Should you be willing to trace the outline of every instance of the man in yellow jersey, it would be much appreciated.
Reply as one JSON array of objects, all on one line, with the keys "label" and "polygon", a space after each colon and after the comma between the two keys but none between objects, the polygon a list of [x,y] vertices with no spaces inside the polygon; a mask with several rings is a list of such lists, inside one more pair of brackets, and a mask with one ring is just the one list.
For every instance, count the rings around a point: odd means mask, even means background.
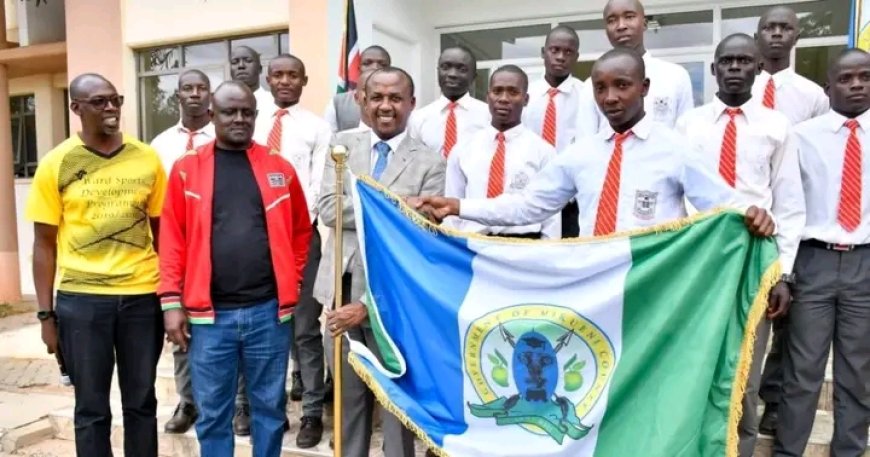
[{"label": "man in yellow jersey", "polygon": [[163,344],[163,318],[156,292],[158,281],[158,261],[154,242],[166,184],[165,172],[154,149],[120,131],[120,109],[124,100],[109,81],[97,74],[82,74],[70,83],[71,110],[81,119],[82,130],[53,149],[40,162],[34,178],[25,213],[35,226],[33,269],[43,339],[50,354],[61,348],[75,391],[75,434],[78,457],[112,457],[110,389],[116,358],[124,415],[124,455],[128,457],[157,457],[157,433],[155,385],[156,368]]}]

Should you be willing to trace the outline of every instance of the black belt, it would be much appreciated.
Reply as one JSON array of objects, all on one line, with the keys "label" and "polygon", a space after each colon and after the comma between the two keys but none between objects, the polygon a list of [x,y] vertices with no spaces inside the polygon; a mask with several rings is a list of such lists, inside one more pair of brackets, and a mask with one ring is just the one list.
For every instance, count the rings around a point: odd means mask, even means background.
[{"label": "black belt", "polygon": [[801,244],[818,248],[829,250],[845,252],[861,249],[870,248],[870,244],[847,244],[829,243],[815,239],[811,239],[807,240],[803,240]]},{"label": "black belt", "polygon": [[489,234],[489,236],[508,238],[529,239],[538,240],[542,238],[542,232],[530,232],[528,233],[524,233],[514,234],[510,233],[506,234]]}]

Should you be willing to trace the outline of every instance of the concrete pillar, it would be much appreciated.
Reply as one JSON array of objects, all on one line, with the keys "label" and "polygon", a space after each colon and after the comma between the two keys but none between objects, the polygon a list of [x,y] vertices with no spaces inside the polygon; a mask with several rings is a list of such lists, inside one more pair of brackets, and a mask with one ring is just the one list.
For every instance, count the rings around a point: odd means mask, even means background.
[{"label": "concrete pillar", "polygon": [[[11,136],[11,119],[8,100],[9,96],[9,88],[6,65],[0,65],[0,100],[4,101],[0,106],[0,303],[9,302],[17,302],[21,300],[20,268],[18,252],[17,223],[15,203],[15,196],[12,141]],[[6,48],[6,35],[5,4],[0,4],[0,49]]]},{"label": "concrete pillar", "polygon": [[303,107],[316,113],[322,113],[335,91],[334,80],[333,76],[330,72],[330,68],[334,68],[325,57],[330,55],[330,33],[340,34],[340,30],[330,30],[329,15],[329,5],[332,1],[320,0],[289,0],[289,37],[291,52],[299,57],[305,62],[306,70],[309,80],[299,104]]}]

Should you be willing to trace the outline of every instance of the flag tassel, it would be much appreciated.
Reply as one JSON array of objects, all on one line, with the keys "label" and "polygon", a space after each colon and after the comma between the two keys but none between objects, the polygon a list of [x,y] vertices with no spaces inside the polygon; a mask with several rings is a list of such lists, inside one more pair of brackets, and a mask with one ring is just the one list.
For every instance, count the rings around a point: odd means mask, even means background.
[{"label": "flag tassel", "polygon": [[748,382],[754,355],[754,349],[757,337],[757,328],[764,318],[768,303],[769,294],[773,287],[778,283],[781,276],[781,264],[777,261],[768,267],[763,275],[749,311],[737,366],[734,383],[732,388],[729,411],[726,447],[726,457],[738,457],[738,427],[743,415],[743,400]]}]

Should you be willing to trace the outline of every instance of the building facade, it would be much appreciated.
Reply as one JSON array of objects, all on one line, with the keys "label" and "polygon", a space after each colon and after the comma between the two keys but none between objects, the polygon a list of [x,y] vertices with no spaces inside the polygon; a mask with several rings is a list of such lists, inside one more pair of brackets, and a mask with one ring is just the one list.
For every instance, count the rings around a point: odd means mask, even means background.
[{"label": "building facade", "polygon": [[[22,214],[32,174],[40,157],[77,128],[76,119],[68,114],[67,81],[83,72],[99,72],[114,82],[127,101],[121,113],[123,129],[147,141],[177,121],[178,109],[173,94],[179,72],[186,68],[200,68],[216,83],[229,78],[228,58],[231,47],[245,44],[261,52],[264,63],[281,52],[290,52],[304,59],[310,79],[300,104],[318,113],[323,111],[335,88],[345,0],[4,0],[5,36],[0,38],[0,95],[9,98],[8,111],[0,107],[0,302],[34,294],[31,272],[33,230]],[[543,73],[539,50],[549,29],[563,23],[576,29],[580,36],[580,57],[574,69],[578,78],[587,79],[593,60],[609,48],[601,15],[606,0],[473,0],[355,0],[360,47],[378,43],[390,51],[395,65],[405,68],[415,78],[419,106],[437,97],[436,62],[441,48],[460,43],[472,50],[480,62],[473,95],[483,97],[491,70],[505,63],[519,64],[535,79]],[[687,67],[692,80],[697,105],[713,97],[715,82],[709,71],[715,45],[721,38],[735,32],[754,33],[759,15],[767,8],[778,3],[770,0],[645,0],[649,25],[645,44],[652,54]],[[849,0],[807,0],[787,3],[799,13],[802,34],[793,60],[797,72],[822,83],[829,59],[847,45]]]}]

